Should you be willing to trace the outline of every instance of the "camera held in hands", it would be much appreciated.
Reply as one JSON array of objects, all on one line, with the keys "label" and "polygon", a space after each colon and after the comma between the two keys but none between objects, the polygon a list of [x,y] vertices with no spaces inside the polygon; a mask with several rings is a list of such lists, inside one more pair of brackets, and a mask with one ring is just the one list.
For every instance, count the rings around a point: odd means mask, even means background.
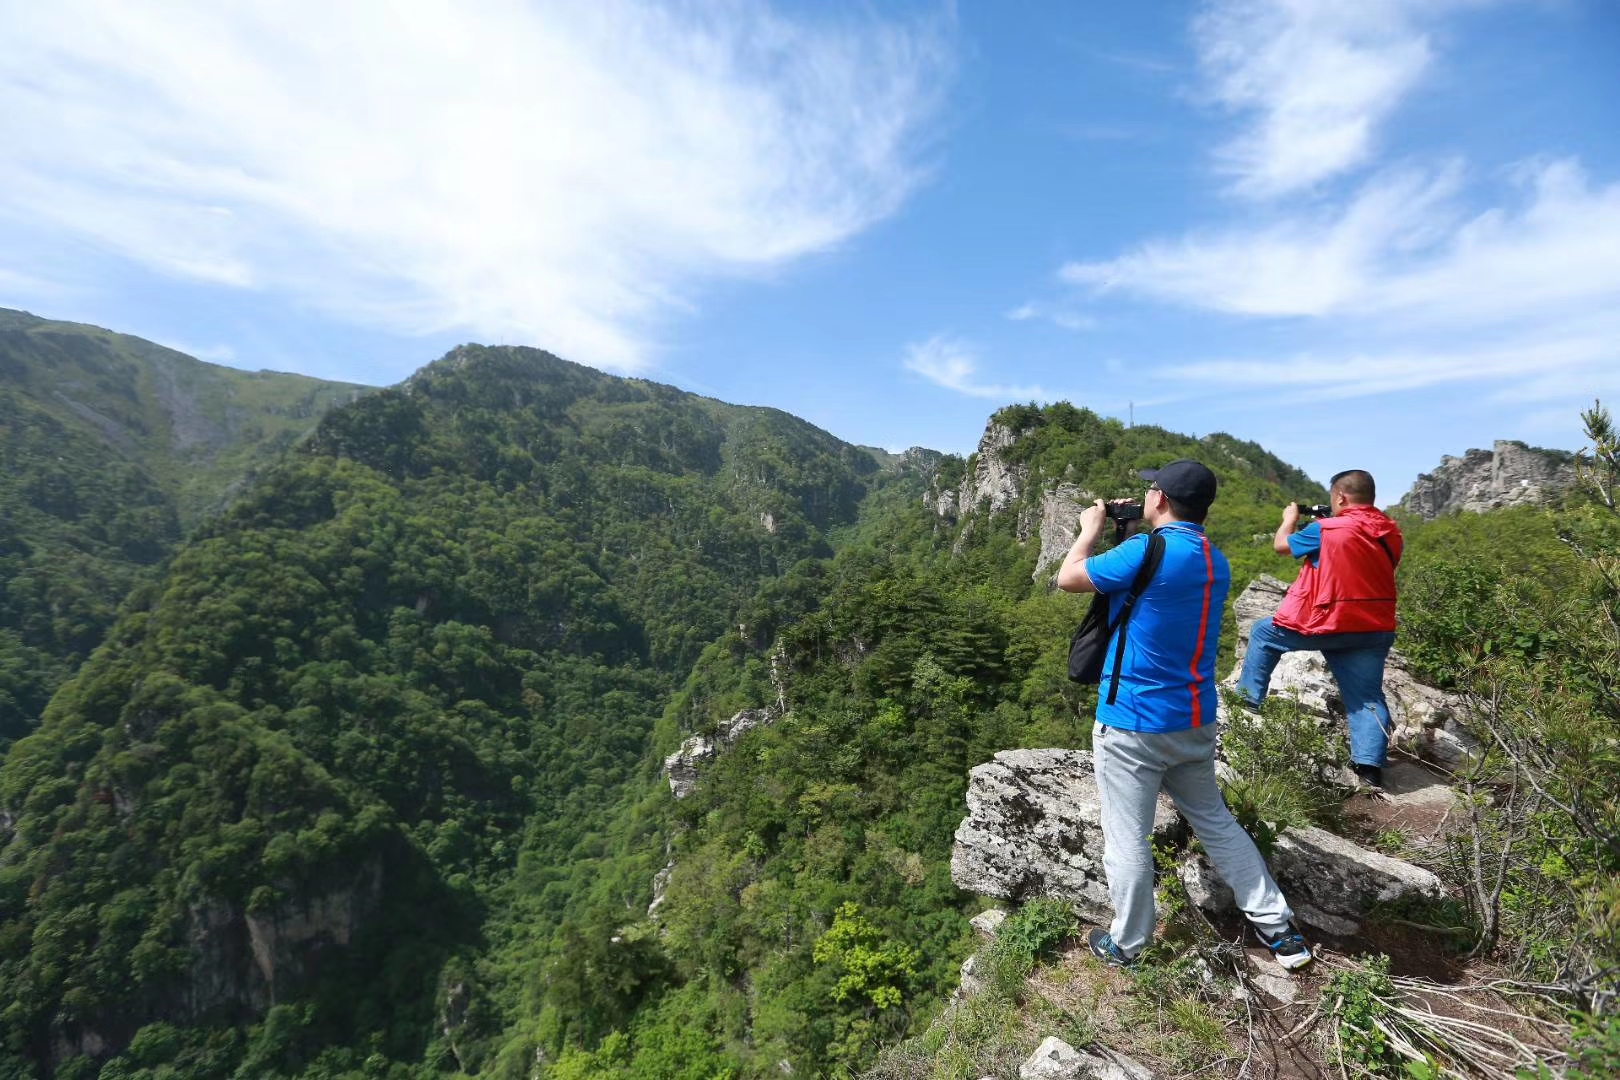
[{"label": "camera held in hands", "polygon": [[1309,517],[1320,518],[1332,516],[1332,506],[1325,504],[1310,504],[1298,501],[1299,514],[1303,517]]},{"label": "camera held in hands", "polygon": [[1140,503],[1116,502],[1105,503],[1105,509],[1107,517],[1123,525],[1143,518],[1144,508]]}]

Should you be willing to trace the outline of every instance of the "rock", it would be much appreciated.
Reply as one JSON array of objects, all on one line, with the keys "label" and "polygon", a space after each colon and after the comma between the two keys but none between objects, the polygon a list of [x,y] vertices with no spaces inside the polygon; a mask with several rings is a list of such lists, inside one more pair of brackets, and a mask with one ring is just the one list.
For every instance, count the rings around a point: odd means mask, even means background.
[{"label": "rock", "polygon": [[989,939],[994,939],[1008,914],[1005,910],[997,908],[984,911],[972,918],[969,922],[979,934]]},{"label": "rock", "polygon": [[1272,615],[1280,605],[1288,588],[1288,584],[1270,575],[1262,574],[1251,582],[1233,602],[1233,610],[1237,628],[1236,649],[1235,654],[1237,663],[1234,670],[1240,670],[1253,624],[1260,619]]},{"label": "rock", "polygon": [[686,739],[678,750],[665,758],[663,769],[675,798],[684,799],[696,789],[700,768],[720,752],[734,743],[750,729],[769,724],[776,716],[770,709],[757,708],[741,710],[729,719],[718,724],[714,735],[695,734]]},{"label": "rock", "polygon": [[988,503],[989,514],[996,514],[1016,502],[1020,496],[1029,471],[1027,465],[1007,463],[1002,454],[1017,441],[1018,433],[992,420],[987,426],[977,448],[972,476],[964,479],[958,502],[958,516],[966,517],[982,503]]},{"label": "rock", "polygon": [[978,953],[973,953],[963,961],[960,970],[960,983],[952,998],[961,1000],[975,995],[982,991],[985,985],[981,970],[981,963]]},{"label": "rock", "polygon": [[713,758],[719,752],[715,741],[703,735],[693,735],[684,741],[676,752],[666,757],[663,768],[675,799],[685,799],[696,789],[700,766]]},{"label": "rock", "polygon": [[[1092,755],[1088,751],[1053,749],[1000,751],[992,761],[973,768],[966,797],[968,814],[956,831],[951,865],[953,882],[968,891],[1015,902],[1040,895],[1073,902],[1085,916],[1100,920],[1110,916],[1111,909],[1103,871],[1099,797],[1092,771]],[[1155,819],[1154,840],[1176,843],[1184,838],[1186,829],[1167,797],[1160,794]]]},{"label": "rock", "polygon": [[1574,456],[1565,452],[1529,447],[1519,441],[1497,440],[1490,451],[1470,449],[1461,458],[1446,455],[1434,472],[1420,475],[1410,491],[1401,500],[1400,507],[1429,519],[1459,511],[1482,512],[1509,506],[1540,505],[1555,501],[1576,484]]},{"label": "rock", "polygon": [[647,915],[652,918],[666,900],[667,888],[675,867],[673,860],[655,874],[652,883],[653,895],[647,910]]},{"label": "rock", "polygon": [[[1439,899],[1444,889],[1438,877],[1421,867],[1365,848],[1318,828],[1289,828],[1278,839],[1268,861],[1272,874],[1288,899],[1298,921],[1337,936],[1348,936],[1360,930],[1360,921],[1377,905],[1416,897]],[[1233,895],[1202,851],[1181,863],[1178,873],[1193,904],[1218,915],[1237,912]]]},{"label": "rock", "polygon": [[1309,827],[1286,830],[1278,839],[1269,861],[1273,874],[1301,918],[1337,934],[1346,931],[1307,917],[1306,911],[1357,922],[1376,906],[1411,899],[1441,899],[1445,887],[1434,873],[1404,861],[1364,848],[1324,830]]},{"label": "rock", "polygon": [[1040,549],[1032,579],[1037,583],[1049,580],[1070,549],[1079,530],[1079,516],[1089,503],[1087,493],[1076,485],[1060,482],[1053,491],[1045,495],[1042,502],[1039,532]]},{"label": "rock", "polygon": [[1154,1074],[1140,1063],[1106,1048],[1099,1048],[1095,1051],[1079,1051],[1055,1036],[1049,1036],[1019,1068],[1019,1080],[1153,1080]]},{"label": "rock", "polygon": [[1265,994],[1284,1005],[1292,1005],[1299,999],[1299,985],[1294,979],[1279,973],[1274,961],[1269,958],[1263,960],[1251,953],[1246,955],[1248,964],[1251,969],[1249,980]]}]

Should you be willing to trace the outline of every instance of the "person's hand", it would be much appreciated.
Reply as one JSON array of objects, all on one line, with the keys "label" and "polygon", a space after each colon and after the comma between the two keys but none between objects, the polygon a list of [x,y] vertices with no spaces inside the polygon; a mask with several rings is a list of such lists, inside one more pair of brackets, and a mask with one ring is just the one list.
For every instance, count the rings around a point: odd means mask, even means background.
[{"label": "person's hand", "polygon": [[1106,503],[1101,499],[1097,499],[1092,505],[1087,507],[1081,514],[1079,519],[1081,536],[1088,536],[1094,538],[1100,534],[1104,523],[1107,519],[1107,512]]},{"label": "person's hand", "polygon": [[1292,502],[1283,509],[1281,528],[1292,530],[1297,525],[1300,515],[1300,505]]}]

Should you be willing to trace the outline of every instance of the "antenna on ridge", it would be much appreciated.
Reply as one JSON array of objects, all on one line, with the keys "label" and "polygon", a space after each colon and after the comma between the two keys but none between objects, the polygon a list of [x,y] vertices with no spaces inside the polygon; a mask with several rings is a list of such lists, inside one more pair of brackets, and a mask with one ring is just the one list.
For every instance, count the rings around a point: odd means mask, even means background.
[{"label": "antenna on ridge", "polygon": [[1134,401],[1128,402],[1128,428],[1134,427]]}]

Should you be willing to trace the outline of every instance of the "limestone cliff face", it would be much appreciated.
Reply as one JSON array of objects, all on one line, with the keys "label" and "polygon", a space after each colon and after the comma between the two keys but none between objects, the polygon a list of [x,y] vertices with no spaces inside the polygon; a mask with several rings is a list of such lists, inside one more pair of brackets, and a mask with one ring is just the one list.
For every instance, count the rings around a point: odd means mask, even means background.
[{"label": "limestone cliff face", "polygon": [[1005,452],[1017,441],[1018,434],[1009,428],[992,420],[987,426],[976,451],[973,473],[964,481],[958,500],[958,515],[964,517],[983,504],[991,515],[998,513],[1019,501],[1028,477],[1028,466],[1007,461]]},{"label": "limestone cliff face", "polygon": [[1461,457],[1446,455],[1434,472],[1422,474],[1400,504],[1402,508],[1430,519],[1458,511],[1480,512],[1504,507],[1542,504],[1558,498],[1575,484],[1574,457],[1563,452],[1531,448],[1519,442],[1496,440],[1492,450],[1470,449]]},{"label": "limestone cliff face", "polygon": [[962,535],[964,539],[972,528],[974,515],[996,515],[1016,511],[1015,535],[1020,543],[1039,542],[1039,552],[1033,578],[1037,582],[1050,579],[1078,533],[1078,516],[1094,496],[1074,484],[1059,480],[1042,493],[1037,507],[1027,495],[1031,479],[1028,465],[1010,460],[1007,451],[1018,442],[1019,433],[993,419],[988,424],[973,457],[970,471],[957,489],[936,483],[923,497],[924,504],[938,516],[948,522],[966,521]]}]

